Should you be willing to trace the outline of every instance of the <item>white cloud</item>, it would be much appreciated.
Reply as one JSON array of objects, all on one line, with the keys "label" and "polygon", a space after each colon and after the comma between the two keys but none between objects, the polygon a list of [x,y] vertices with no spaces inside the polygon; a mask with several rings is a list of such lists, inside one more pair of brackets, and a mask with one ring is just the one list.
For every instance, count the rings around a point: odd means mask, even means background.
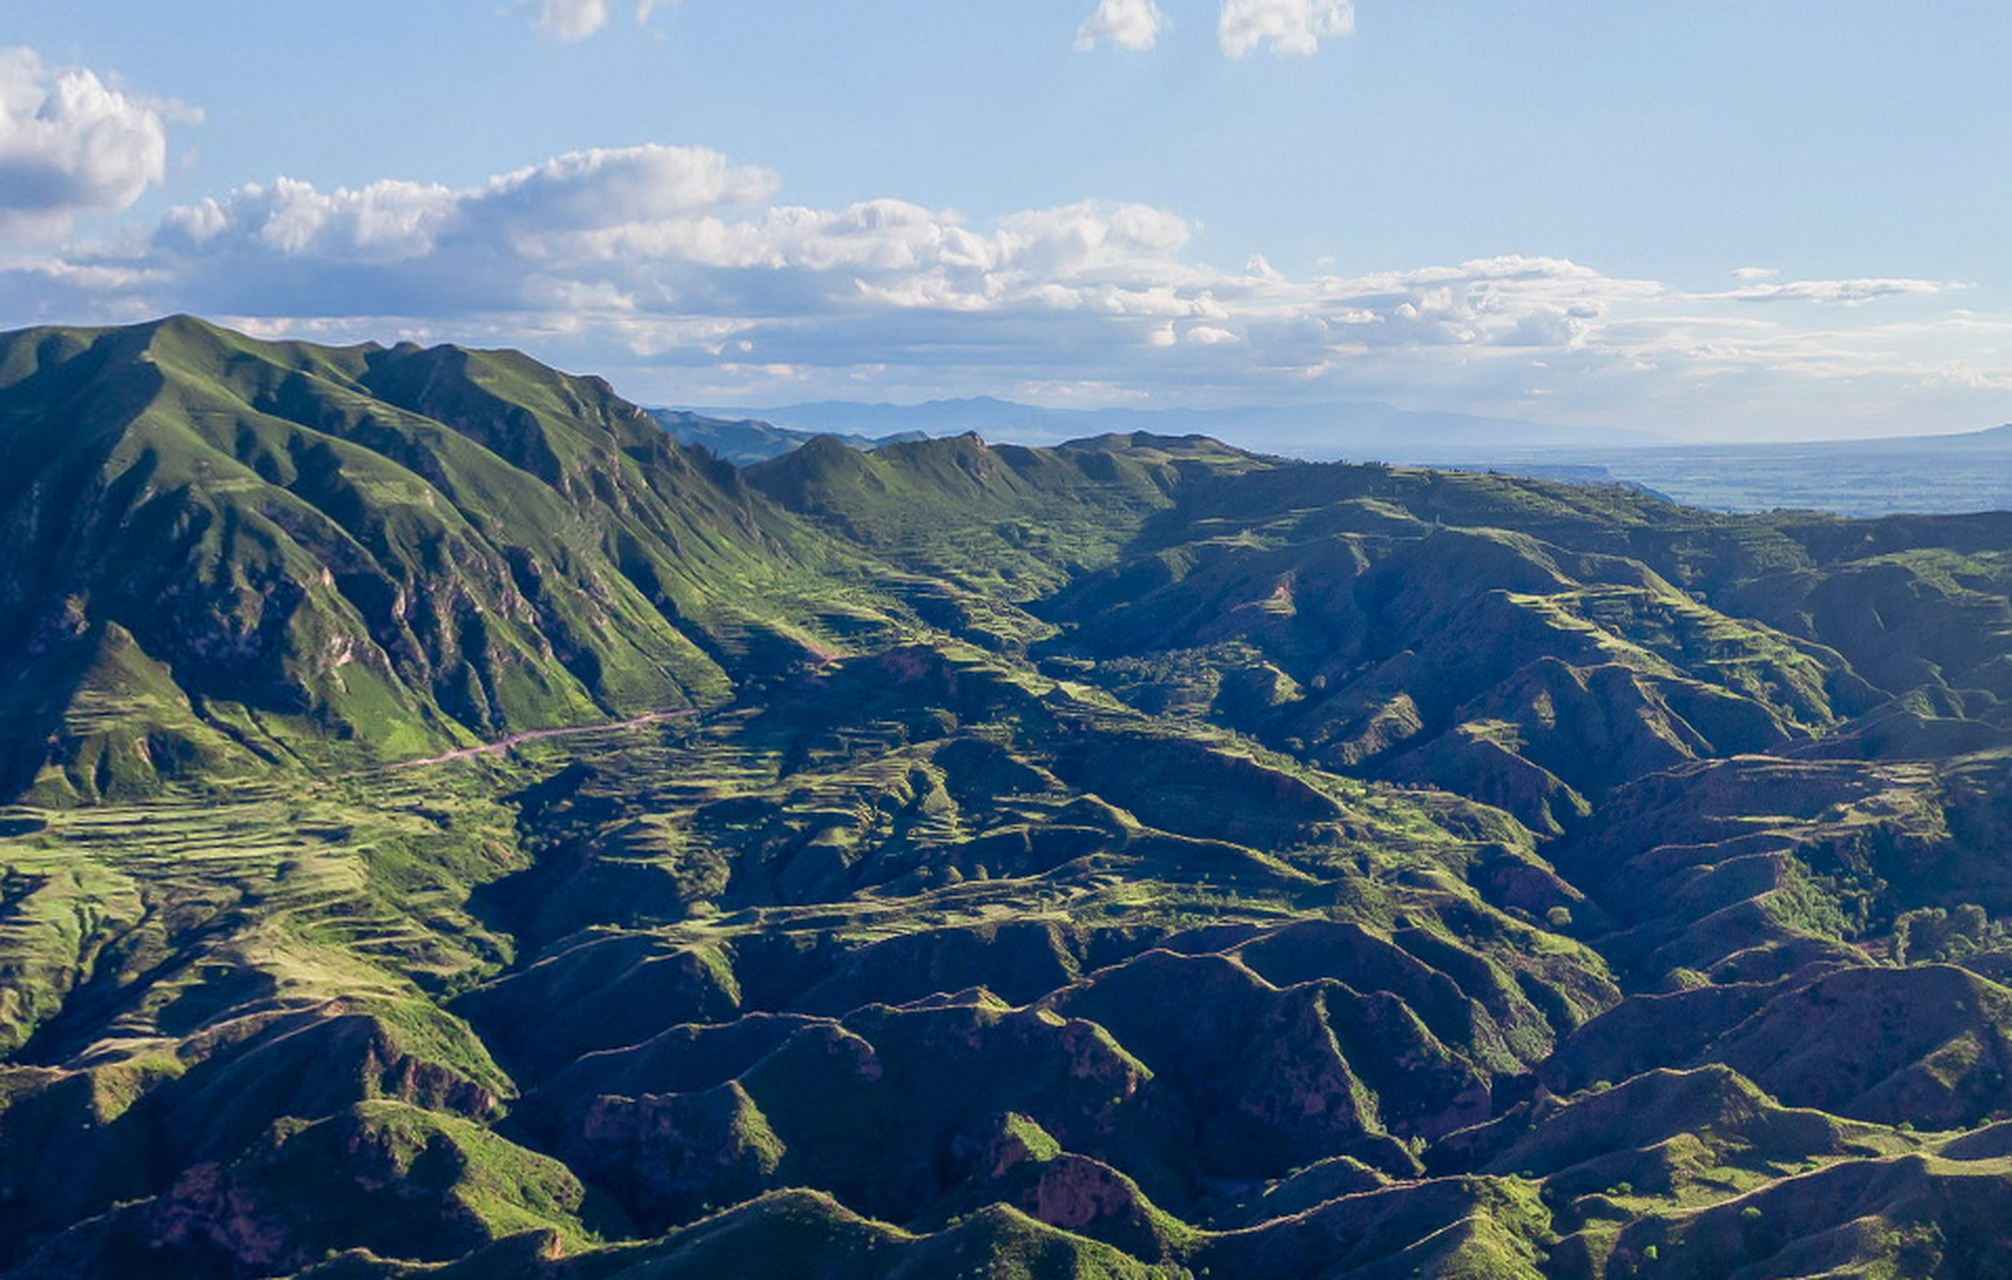
[{"label": "white cloud", "polygon": [[322,192],[309,183],[282,177],[269,186],[250,183],[222,202],[210,198],[196,205],[178,207],[168,212],[155,236],[156,245],[173,253],[196,255],[224,252],[233,240],[287,258],[333,255],[362,264],[413,260],[433,251],[436,233],[455,214],[455,194],[443,187],[392,181]]},{"label": "white cloud", "polygon": [[111,87],[90,69],[46,67],[32,49],[0,49],[0,235],[47,239],[66,233],[79,214],[123,210],[164,177],[169,120],[199,120],[199,114],[181,104],[138,97]]},{"label": "white cloud", "polygon": [[1323,38],[1346,36],[1354,32],[1355,18],[1352,0],[1224,0],[1218,24],[1218,41],[1224,54],[1232,58],[1245,58],[1262,43],[1278,54],[1313,55]]},{"label": "white cloud", "polygon": [[1167,20],[1155,0],[1102,0],[1098,8],[1078,29],[1074,47],[1079,51],[1089,51],[1104,43],[1135,51],[1152,50]]},{"label": "white cloud", "polygon": [[2012,391],[2012,369],[1980,370],[1967,360],[1955,360],[1923,373],[1920,383],[1926,387],[1953,387],[1970,390]]},{"label": "white cloud", "polygon": [[1753,283],[1715,296],[1747,302],[1771,302],[1782,301],[1853,306],[1878,299],[1909,295],[1935,294],[1963,288],[1960,283],[1898,278],[1795,281],[1776,283]]},{"label": "white cloud", "polygon": [[607,0],[538,0],[535,16],[536,23],[564,41],[580,41],[596,33],[605,25],[609,17]]},{"label": "white cloud", "polygon": [[497,218],[538,231],[578,231],[670,219],[722,206],[746,205],[765,201],[775,192],[776,178],[761,168],[732,164],[725,155],[708,147],[643,146],[575,152],[497,177],[462,197],[466,202],[496,211]]},{"label": "white cloud", "polygon": [[1230,330],[1216,326],[1203,324],[1190,328],[1185,335],[1185,339],[1188,343],[1203,345],[1220,345],[1241,343],[1243,339]]},{"label": "white cloud", "polygon": [[[605,28],[612,16],[611,0],[521,0],[519,11],[528,9],[535,24],[563,41],[575,42],[587,39]],[[635,0],[633,15],[637,26],[646,25],[659,10],[675,8],[682,0]]]},{"label": "white cloud", "polygon": [[572,153],[497,177],[469,190],[391,180],[325,192],[306,182],[283,177],[271,185],[248,184],[224,199],[171,209],[153,238],[157,248],[190,260],[246,253],[369,264],[414,260],[441,252],[464,252],[479,242],[488,252],[535,261],[605,254],[605,237],[634,227],[675,225],[703,211],[764,201],[773,191],[774,178],[761,169],[733,164],[716,150],[654,146]]}]

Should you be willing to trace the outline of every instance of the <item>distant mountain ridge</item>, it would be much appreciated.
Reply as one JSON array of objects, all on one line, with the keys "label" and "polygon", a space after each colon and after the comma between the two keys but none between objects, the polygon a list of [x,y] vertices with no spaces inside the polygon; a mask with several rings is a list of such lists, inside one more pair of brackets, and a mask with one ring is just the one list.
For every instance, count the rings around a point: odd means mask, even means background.
[{"label": "distant mountain ridge", "polygon": [[993,442],[1056,444],[1073,439],[1138,431],[1167,436],[1205,435],[1273,453],[1319,460],[1341,458],[1399,461],[1442,461],[1479,450],[1626,444],[1649,446],[1665,442],[1659,437],[1639,431],[1562,427],[1538,422],[1447,412],[1413,411],[1373,402],[1293,406],[1250,406],[1215,409],[1048,408],[983,396],[906,405],[829,401],[762,409],[697,409],[694,413],[713,417],[757,419],[788,432],[874,438],[895,434],[952,435],[972,431]]},{"label": "distant mountain ridge", "polygon": [[700,446],[735,465],[743,465],[780,456],[824,434],[831,434],[849,446],[865,449],[889,443],[927,438],[922,432],[914,431],[872,436],[784,428],[755,418],[725,419],[688,411],[657,408],[646,410],[659,425],[681,443]]},{"label": "distant mountain ridge", "polygon": [[1315,460],[1372,456],[1364,450],[1385,449],[1377,460],[1404,462],[1505,461],[1525,452],[1839,449],[1860,452],[1949,450],[2012,451],[2012,423],[1972,431],[1795,441],[1687,442],[1637,429],[1577,427],[1453,412],[1407,410],[1376,401],[1300,406],[1243,406],[1215,409],[1060,409],[980,396],[907,403],[825,401],[766,408],[652,409],[653,416],[693,419],[697,434],[727,426],[757,429],[755,435],[799,442],[817,434],[832,434],[863,448],[888,441],[974,432],[993,442],[1056,444],[1084,437],[1140,431],[1169,436],[1204,435],[1272,453]]},{"label": "distant mountain ridge", "polygon": [[2012,423],[1969,432],[1908,436],[1863,438],[1833,442],[1836,446],[1865,451],[1915,450],[2012,451]]},{"label": "distant mountain ridge", "polygon": [[[1308,419],[1320,409],[1244,409],[1211,411],[1051,410],[982,397],[907,406],[833,402],[751,412],[802,425],[780,426],[753,419],[729,422],[687,411],[651,411],[676,436],[745,465],[781,455],[818,434],[832,434],[856,448],[971,431],[988,440],[1054,444],[1098,434],[1200,435],[1265,444],[1269,452],[1311,459],[1343,457],[1506,473],[1577,483],[1626,485],[1675,500],[1733,512],[1803,507],[1866,517],[1908,512],[1951,513],[2012,508],[2012,469],[1998,465],[1998,456],[2012,451],[2012,424],[1973,432],[1814,441],[1682,444],[1639,434],[1581,431],[1461,415],[1407,413],[1385,405],[1330,406],[1331,417]],[[1296,444],[1278,444],[1281,434],[1297,430],[1307,436]],[[881,434],[896,424],[911,428],[896,434]]]}]

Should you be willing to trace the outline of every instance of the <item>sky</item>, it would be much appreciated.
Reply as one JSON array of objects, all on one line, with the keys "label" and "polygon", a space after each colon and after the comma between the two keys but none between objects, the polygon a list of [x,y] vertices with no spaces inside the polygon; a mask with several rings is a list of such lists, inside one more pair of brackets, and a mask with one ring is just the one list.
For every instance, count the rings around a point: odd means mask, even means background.
[{"label": "sky", "polygon": [[2012,6],[1968,0],[1904,7],[1857,0],[1523,0],[422,0],[0,3],[0,326],[118,323],[186,310],[265,336],[514,346],[650,404],[752,406],[990,395],[1059,407],[1218,407],[1367,401],[1704,440],[1802,439],[1973,430],[2012,421]]}]

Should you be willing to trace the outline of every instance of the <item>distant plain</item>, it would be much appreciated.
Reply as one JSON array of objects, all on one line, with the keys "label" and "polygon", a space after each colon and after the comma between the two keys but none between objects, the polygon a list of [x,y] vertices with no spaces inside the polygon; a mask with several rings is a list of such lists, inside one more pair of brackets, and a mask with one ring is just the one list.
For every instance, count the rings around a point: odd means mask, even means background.
[{"label": "distant plain", "polygon": [[1862,518],[1899,514],[1947,514],[2012,509],[2012,440],[1996,441],[1996,447],[1948,448],[1937,437],[1932,444],[1911,446],[1903,440],[1755,445],[1708,445],[1607,450],[1533,449],[1487,463],[1498,470],[1553,478],[1637,484],[1682,504],[1729,512],[1759,512],[1777,509],[1815,509]]}]

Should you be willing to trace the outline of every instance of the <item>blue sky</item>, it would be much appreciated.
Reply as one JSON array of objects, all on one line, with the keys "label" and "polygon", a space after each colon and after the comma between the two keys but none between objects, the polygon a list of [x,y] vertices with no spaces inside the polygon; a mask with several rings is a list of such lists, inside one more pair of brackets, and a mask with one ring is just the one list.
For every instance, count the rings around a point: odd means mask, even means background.
[{"label": "blue sky", "polygon": [[426,0],[424,4],[0,3],[0,324],[115,321],[189,309],[268,334],[516,345],[652,403],[753,404],[991,394],[1055,405],[1208,406],[1362,400],[1707,438],[1793,438],[1974,429],[2012,420],[2012,100],[2002,89],[2012,11],[1993,4],[1643,3],[1450,0],[680,0]]}]

